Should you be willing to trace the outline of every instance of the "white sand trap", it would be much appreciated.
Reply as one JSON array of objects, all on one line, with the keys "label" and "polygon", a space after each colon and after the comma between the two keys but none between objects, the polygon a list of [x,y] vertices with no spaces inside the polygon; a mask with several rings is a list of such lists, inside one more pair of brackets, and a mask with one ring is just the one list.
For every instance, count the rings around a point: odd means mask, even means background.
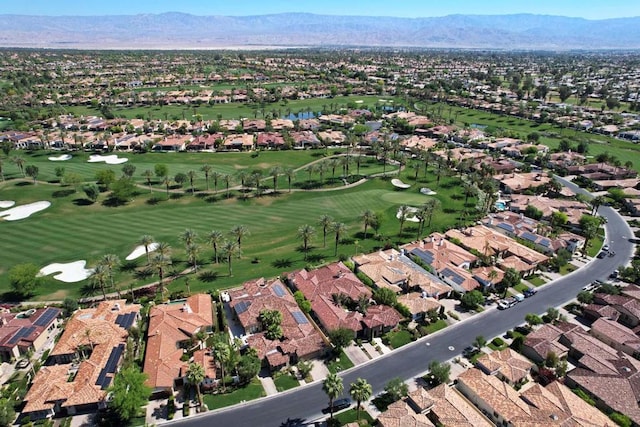
[{"label": "white sand trap", "polygon": [[126,162],[129,160],[126,158],[120,158],[116,155],[109,155],[105,156],[101,155],[91,155],[89,158],[88,162],[93,163],[100,162],[104,162],[107,164],[121,164]]},{"label": "white sand trap", "polygon": [[9,208],[15,205],[15,201],[6,201],[0,200],[0,208],[3,209]]},{"label": "white sand trap", "polygon": [[[128,261],[133,260],[142,256],[146,254],[145,246],[144,245],[140,245],[135,248],[125,259]],[[149,252],[151,252],[155,251],[158,247],[158,243],[153,242],[155,243],[151,243],[148,247]]]},{"label": "white sand trap", "polygon": [[392,179],[391,181],[392,185],[393,185],[398,188],[405,189],[410,188],[411,186],[410,184],[406,184],[404,183],[399,179]]},{"label": "white sand trap", "polygon": [[72,155],[68,154],[63,154],[63,155],[48,157],[48,160],[51,161],[67,161],[71,159],[72,157]]},{"label": "white sand trap", "polygon": [[[408,213],[406,219],[406,221],[413,222],[417,222],[415,223],[421,222],[419,218],[415,216],[415,214],[418,210],[418,208],[412,207],[408,207]],[[400,220],[401,213],[399,208],[396,216],[398,220],[399,218]]]},{"label": "white sand trap", "polygon": [[67,263],[53,263],[46,266],[40,270],[39,275],[44,276],[57,272],[61,273],[52,277],[55,279],[67,283],[75,283],[86,279],[93,273],[93,269],[85,269],[86,261],[84,260]]},{"label": "white sand trap", "polygon": [[424,187],[420,189],[420,193],[426,195],[433,195],[438,194],[429,188]]},{"label": "white sand trap", "polygon": [[24,205],[20,205],[0,212],[0,218],[4,216],[4,219],[8,221],[12,221],[24,219],[35,213],[43,210],[49,207],[51,203],[47,201],[40,201]]}]

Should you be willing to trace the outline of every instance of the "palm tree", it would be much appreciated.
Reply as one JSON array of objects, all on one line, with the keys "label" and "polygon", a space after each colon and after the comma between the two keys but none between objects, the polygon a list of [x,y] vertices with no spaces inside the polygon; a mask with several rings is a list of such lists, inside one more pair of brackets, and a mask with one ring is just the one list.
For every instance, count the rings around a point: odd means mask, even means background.
[{"label": "palm tree", "polygon": [[3,167],[3,163],[1,159],[0,160],[0,178],[3,182],[4,180]]},{"label": "palm tree", "polygon": [[206,164],[202,166],[200,170],[203,172],[204,172],[206,184],[206,189],[208,193],[209,190],[209,179],[212,168],[210,165]]},{"label": "palm tree", "polygon": [[197,238],[197,234],[194,230],[190,229],[185,229],[180,235],[180,240],[184,242],[185,246],[189,246],[195,243],[195,241]]},{"label": "palm tree", "polygon": [[302,239],[303,243],[304,255],[305,262],[307,260],[308,248],[308,244],[311,239],[315,234],[316,232],[315,228],[307,224],[306,224],[298,228],[298,237]]},{"label": "palm tree", "polygon": [[262,177],[262,171],[260,170],[255,170],[250,174],[249,178],[251,182],[255,185],[256,191],[256,197],[260,196],[261,194],[261,189],[260,185]]},{"label": "palm tree", "polygon": [[436,211],[440,209],[441,205],[440,201],[437,199],[432,199],[434,198],[427,200],[424,205],[426,209],[426,214],[428,218],[428,222],[427,226],[431,227],[431,223],[433,215]]},{"label": "palm tree", "polygon": [[159,252],[154,255],[151,261],[152,268],[158,271],[159,282],[159,291],[163,298],[166,291],[163,280],[166,267],[171,264],[171,260],[168,255],[164,255]]},{"label": "palm tree", "polygon": [[187,256],[195,271],[197,272],[197,257],[200,249],[199,245],[193,243],[186,246],[186,250]]},{"label": "palm tree", "polygon": [[469,197],[475,196],[476,192],[476,187],[472,184],[468,183],[464,183],[463,186],[463,192],[465,197],[464,202],[465,209],[466,211],[466,207]]},{"label": "palm tree", "polygon": [[203,366],[198,363],[190,363],[186,372],[186,378],[189,383],[193,385],[196,389],[198,400],[198,405],[202,407],[202,398],[201,394],[200,385],[205,378],[205,371]]},{"label": "palm tree", "polygon": [[169,198],[169,190],[171,183],[171,178],[167,175],[162,178],[162,182],[165,186],[166,187],[166,191],[167,201]]},{"label": "palm tree", "polygon": [[399,236],[402,236],[403,228],[404,224],[406,221],[410,212],[410,208],[406,205],[401,205],[398,212],[398,217],[400,224]]},{"label": "palm tree", "polygon": [[25,175],[24,168],[25,161],[24,158],[18,156],[14,156],[12,159],[12,161],[20,170],[24,178]]},{"label": "palm tree", "polygon": [[335,234],[335,249],[334,256],[337,256],[338,247],[339,241],[340,243],[341,238],[346,231],[347,229],[345,224],[340,222],[335,222],[331,224],[331,229]]},{"label": "palm tree", "polygon": [[487,343],[487,341],[485,337],[481,335],[477,335],[472,344],[479,350],[481,350]]},{"label": "palm tree", "polygon": [[166,242],[158,242],[158,245],[155,252],[165,257],[169,256],[171,252],[171,246]]},{"label": "palm tree", "polygon": [[241,252],[239,247],[236,241],[225,241],[222,246],[222,251],[227,260],[228,266],[228,272],[229,276],[232,276],[232,259],[235,255],[240,256]]},{"label": "palm tree", "polygon": [[226,385],[224,380],[225,376],[225,366],[226,362],[230,359],[231,347],[223,333],[215,334],[213,341],[211,349],[215,360],[218,364],[220,366],[222,381],[223,392],[226,391]]},{"label": "palm tree", "polygon": [[328,397],[329,399],[330,418],[333,420],[333,404],[334,400],[342,394],[344,390],[343,380],[335,373],[329,373],[323,382],[322,389]]},{"label": "palm tree", "polygon": [[324,174],[326,173],[327,169],[327,163],[323,161],[318,164],[317,165],[317,172],[319,173],[320,181],[320,185],[322,186],[324,182]]},{"label": "palm tree", "polygon": [[148,235],[144,235],[138,240],[137,244],[144,246],[148,265],[150,262],[150,257],[149,246],[154,243],[154,239],[152,236]]},{"label": "palm tree", "polygon": [[592,216],[596,215],[597,211],[598,211],[599,207],[606,203],[607,199],[605,196],[596,196],[590,201],[592,208],[591,214]]},{"label": "palm tree", "polygon": [[318,224],[322,227],[323,231],[323,248],[326,247],[326,238],[328,231],[333,223],[333,218],[325,214],[320,217]]},{"label": "palm tree", "polygon": [[190,183],[191,191],[192,195],[193,195],[195,191],[194,186],[194,180],[197,176],[196,172],[192,170],[189,170],[186,174],[188,178]]},{"label": "palm tree", "polygon": [[286,175],[288,182],[288,191],[290,194],[291,190],[291,183],[292,181],[295,177],[296,173],[294,169],[292,168],[287,168],[284,170],[284,174]]},{"label": "palm tree", "polygon": [[375,213],[372,210],[368,209],[364,211],[363,211],[360,217],[364,224],[364,237],[366,240],[367,236],[368,227],[374,224],[377,220]]},{"label": "palm tree", "polygon": [[[221,178],[224,182],[226,187],[226,197],[228,200],[229,196],[229,188],[231,180],[231,176],[229,174],[225,174],[221,176]],[[216,182],[214,179],[214,183],[215,187],[213,188],[217,188]]]},{"label": "palm tree", "polygon": [[238,248],[238,251],[241,251],[242,247],[241,248],[242,240],[242,239],[250,234],[249,230],[243,225],[235,225],[230,231],[231,234],[236,240]]},{"label": "palm tree", "polygon": [[272,178],[273,182],[273,192],[277,194],[277,183],[278,177],[282,170],[279,166],[274,166],[276,167],[271,168],[269,172],[269,174]]},{"label": "palm tree", "polygon": [[350,394],[353,399],[357,401],[357,419],[360,420],[360,411],[361,403],[368,400],[372,394],[372,386],[364,379],[358,378],[355,383],[350,384]]},{"label": "palm tree", "polygon": [[241,184],[241,189],[244,194],[245,187],[245,183],[248,178],[249,178],[249,174],[248,171],[244,170],[240,170],[236,175]]},{"label": "palm tree", "polygon": [[151,180],[154,176],[154,175],[153,171],[149,170],[145,170],[142,174],[142,175],[146,180],[151,194],[152,191],[151,182]]},{"label": "palm tree", "polygon": [[223,242],[224,238],[224,234],[220,231],[216,230],[213,230],[208,234],[207,239],[209,244],[211,244],[213,249],[215,262],[216,264],[219,262],[218,255],[218,245],[219,245]]},{"label": "palm tree", "polygon": [[[120,261],[119,257],[113,254],[105,254],[101,259],[99,263],[103,265],[106,268],[108,277],[109,278],[111,287],[114,288],[113,271],[119,264],[120,266]],[[118,293],[119,295],[119,290]]]},{"label": "palm tree", "polygon": [[108,270],[106,266],[100,263],[98,263],[91,274],[89,278],[90,284],[95,288],[99,288],[102,293],[104,301],[106,299],[106,293],[105,289],[106,287],[106,283],[108,279]]}]

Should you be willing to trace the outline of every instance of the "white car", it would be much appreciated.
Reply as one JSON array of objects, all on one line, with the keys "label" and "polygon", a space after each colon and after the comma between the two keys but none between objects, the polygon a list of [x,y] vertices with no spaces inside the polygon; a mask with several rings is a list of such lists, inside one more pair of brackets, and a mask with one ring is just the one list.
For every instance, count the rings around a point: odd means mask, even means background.
[{"label": "white car", "polygon": [[497,304],[498,305],[498,309],[502,309],[503,310],[508,308],[511,307],[511,304],[505,300],[499,300]]}]

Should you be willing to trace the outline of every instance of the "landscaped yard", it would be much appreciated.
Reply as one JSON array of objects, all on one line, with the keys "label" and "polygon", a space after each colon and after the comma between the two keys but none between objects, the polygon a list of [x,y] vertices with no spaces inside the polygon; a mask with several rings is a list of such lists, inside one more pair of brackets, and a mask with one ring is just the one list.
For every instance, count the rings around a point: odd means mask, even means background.
[{"label": "landscaped yard", "polygon": [[412,335],[409,331],[402,329],[403,330],[393,331],[388,334],[388,340],[389,344],[392,348],[396,349],[405,345],[413,341]]},{"label": "landscaped yard", "polygon": [[335,359],[328,363],[327,368],[332,373],[337,373],[353,367],[354,365],[345,353],[341,351],[339,356]]},{"label": "landscaped yard", "polygon": [[546,283],[545,279],[543,278],[539,275],[535,275],[526,279],[532,285],[536,287],[543,285],[545,283]]},{"label": "landscaped yard", "polygon": [[438,319],[437,321],[428,325],[427,325],[425,329],[428,334],[431,334],[445,328],[447,325],[446,321],[441,319]]},{"label": "landscaped yard", "polygon": [[561,275],[565,275],[570,273],[576,270],[578,268],[572,264],[567,264],[561,267],[560,268],[559,272]]},{"label": "landscaped yard", "polygon": [[[358,420],[358,415],[356,409],[350,409],[348,410],[334,415],[334,418],[340,421],[340,425],[343,426]],[[361,407],[360,413],[360,417],[361,423],[365,421],[368,423],[364,424],[359,424],[364,427],[369,426],[373,426],[374,422],[373,418]]]},{"label": "landscaped yard", "polygon": [[281,392],[289,389],[294,388],[300,385],[299,381],[295,378],[293,378],[290,374],[284,373],[283,374],[277,375],[274,379],[274,383],[278,391]]},{"label": "landscaped yard", "polygon": [[207,406],[209,410],[211,410],[233,405],[245,401],[253,400],[266,395],[260,381],[256,378],[254,378],[251,383],[244,387],[233,391],[233,392],[222,394],[205,394],[203,397],[204,402]]}]

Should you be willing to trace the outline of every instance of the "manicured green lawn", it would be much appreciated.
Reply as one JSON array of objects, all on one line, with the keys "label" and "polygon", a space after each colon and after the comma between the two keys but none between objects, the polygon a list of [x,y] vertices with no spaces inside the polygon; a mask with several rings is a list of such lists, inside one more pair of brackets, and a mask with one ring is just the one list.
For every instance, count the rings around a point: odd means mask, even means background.
[{"label": "manicured green lawn", "polygon": [[429,324],[426,328],[427,333],[431,334],[445,328],[447,325],[446,321],[441,319],[439,319],[434,323]]},{"label": "manicured green lawn", "polygon": [[567,264],[561,267],[559,272],[561,275],[565,275],[574,271],[578,268],[571,264]]},{"label": "manicured green lawn", "polygon": [[294,388],[300,385],[299,381],[288,374],[283,374],[278,376],[274,379],[274,383],[278,391],[281,392],[289,389]]},{"label": "manicured green lawn", "polygon": [[205,394],[203,397],[204,402],[207,406],[209,410],[211,410],[233,405],[244,401],[248,401],[263,397],[266,395],[260,381],[256,378],[254,378],[251,383],[246,386],[245,387],[226,394]]},{"label": "manicured green lawn", "polygon": [[588,249],[587,250],[587,254],[592,257],[597,255],[602,247],[604,242],[604,236],[602,235],[597,235],[597,236],[590,240]]},{"label": "manicured green lawn", "polygon": [[[472,221],[473,217],[464,215],[458,177],[443,177],[438,187],[431,168],[425,178],[422,174],[416,184],[405,170],[400,175],[401,179],[413,184],[409,190],[398,191],[391,185],[390,178],[376,178],[356,187],[329,191],[301,191],[289,193],[283,188],[278,194],[246,199],[226,198],[224,194],[206,196],[178,194],[165,201],[164,191],[150,194],[144,184],[128,205],[116,207],[104,206],[106,194],[102,194],[96,203],[89,205],[83,193],[67,186],[45,183],[36,184],[14,179],[0,183],[0,200],[14,200],[19,204],[45,200],[52,202],[52,206],[26,219],[18,221],[0,221],[0,251],[0,293],[9,290],[7,272],[15,264],[32,262],[41,268],[50,263],[86,260],[90,268],[105,254],[116,254],[123,262],[142,235],[147,234],[172,245],[172,263],[168,272],[187,269],[184,246],[177,236],[186,229],[193,229],[198,235],[200,272],[191,275],[189,285],[192,292],[232,287],[257,277],[273,277],[282,273],[336,259],[333,234],[328,232],[326,248],[323,244],[322,229],[316,224],[323,213],[347,225],[347,233],[342,236],[337,253],[345,256],[372,251],[389,244],[406,242],[416,238],[418,224],[406,221],[401,237],[396,213],[402,203],[417,207],[429,198],[418,193],[422,185],[436,190],[443,209],[434,214],[431,226],[425,226],[424,234]],[[264,169],[276,163],[302,165],[317,158],[314,152],[288,152],[279,153],[265,152],[256,157],[243,153],[227,153],[210,159],[215,169],[225,170],[259,167]],[[252,233],[242,240],[242,257],[232,259],[232,277],[226,263],[212,264],[213,252],[205,237],[212,230],[221,230],[231,240],[229,232],[234,225],[244,225]],[[161,161],[172,170],[198,169],[207,160],[191,154],[129,155],[138,167],[136,173]],[[158,280],[153,273],[144,274],[145,256],[125,265],[115,276],[120,289],[125,290]],[[46,286],[36,290],[35,300],[61,300],[67,296],[77,297],[83,294],[84,282],[68,284],[51,279]],[[305,223],[316,227],[316,235],[311,239],[308,261],[304,260],[296,230]],[[359,215],[366,209],[374,210],[381,221],[376,238],[371,228],[365,240]],[[87,163],[80,159],[63,167],[76,170],[88,179],[102,166]],[[44,180],[52,176],[53,168],[42,154],[27,158],[27,164],[39,159]],[[186,290],[184,278],[169,285],[169,291]],[[203,188],[202,178],[195,186]]]},{"label": "manicured green lawn", "polygon": [[[340,421],[340,425],[344,426],[350,423],[358,421],[358,411],[355,409],[351,409],[334,415],[334,418]],[[359,424],[362,426],[373,426],[374,422],[373,418],[361,407],[359,414],[359,418],[360,422],[366,421],[368,424]]]},{"label": "manicured green lawn", "polygon": [[331,373],[337,373],[353,367],[354,365],[345,353],[342,351],[337,359],[330,362],[327,367]]},{"label": "manicured green lawn", "polygon": [[392,348],[396,349],[405,345],[412,341],[412,334],[405,330],[400,330],[398,331],[394,331],[389,333],[389,344]]},{"label": "manicured green lawn", "polygon": [[526,284],[522,283],[521,283],[516,286],[513,288],[520,292],[523,292],[529,288]]},{"label": "manicured green lawn", "polygon": [[532,285],[537,287],[542,285],[547,282],[541,277],[542,276],[536,275],[535,276],[528,278],[527,281],[532,284]]}]

